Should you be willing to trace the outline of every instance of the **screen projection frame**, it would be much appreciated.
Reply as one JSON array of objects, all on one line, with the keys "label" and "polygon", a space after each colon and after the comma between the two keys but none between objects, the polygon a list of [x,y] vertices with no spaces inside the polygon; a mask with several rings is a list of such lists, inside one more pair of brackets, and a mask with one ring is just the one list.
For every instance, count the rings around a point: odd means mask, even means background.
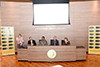
[{"label": "screen projection frame", "polygon": [[32,25],[70,25],[70,11],[69,6],[70,8],[69,0],[32,0],[33,2],[33,12],[34,10],[34,4],[68,4],[68,23],[66,22],[67,23],[55,24],[41,24],[43,23],[39,24],[34,24],[34,11],[33,14],[33,21]]}]

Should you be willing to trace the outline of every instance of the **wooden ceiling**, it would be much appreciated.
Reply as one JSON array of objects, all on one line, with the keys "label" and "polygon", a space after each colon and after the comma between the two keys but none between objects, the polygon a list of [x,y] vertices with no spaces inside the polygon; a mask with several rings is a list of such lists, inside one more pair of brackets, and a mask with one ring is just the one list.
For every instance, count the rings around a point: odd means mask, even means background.
[{"label": "wooden ceiling", "polygon": [[[32,2],[32,0],[0,0],[3,1],[7,1],[18,2]],[[70,2],[81,1],[100,1],[98,0],[70,0]]]}]

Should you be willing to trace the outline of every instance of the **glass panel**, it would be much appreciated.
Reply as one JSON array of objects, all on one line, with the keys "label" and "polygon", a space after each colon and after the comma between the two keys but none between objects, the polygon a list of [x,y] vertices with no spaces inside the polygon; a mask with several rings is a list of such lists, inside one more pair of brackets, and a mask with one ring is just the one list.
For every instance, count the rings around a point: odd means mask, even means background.
[{"label": "glass panel", "polygon": [[10,39],[14,39],[12,38],[7,38]]},{"label": "glass panel", "polygon": [[95,48],[93,46],[89,46],[89,48]]},{"label": "glass panel", "polygon": [[6,44],[1,46],[3,46],[3,47],[8,45]]},{"label": "glass panel", "polygon": [[100,33],[96,33],[96,35],[100,35]]},{"label": "glass panel", "polygon": [[7,50],[7,48],[2,48],[3,50]]},{"label": "glass panel", "polygon": [[90,29],[94,29],[94,27],[90,27]]},{"label": "glass panel", "polygon": [[90,30],[90,32],[94,32],[94,30]]},{"label": "glass panel", "polygon": [[92,33],[90,33],[90,35],[95,35]]},{"label": "glass panel", "polygon": [[9,44],[9,46],[13,46],[13,44]]},{"label": "glass panel", "polygon": [[14,41],[9,41],[9,43],[12,43]]},{"label": "glass panel", "polygon": [[8,31],[8,33],[13,33],[13,31]]},{"label": "glass panel", "polygon": [[96,37],[98,40],[100,37]]},{"label": "glass panel", "polygon": [[8,36],[13,36],[13,34],[9,34]]},{"label": "glass panel", "polygon": [[96,42],[100,42],[100,40],[96,40]]},{"label": "glass panel", "polygon": [[8,27],[9,30],[13,30],[13,28],[12,27]]},{"label": "glass panel", "polygon": [[7,31],[1,31],[1,33],[7,33]]},{"label": "glass panel", "polygon": [[5,34],[1,35],[4,36],[8,36]]},{"label": "glass panel", "polygon": [[94,40],[90,40],[90,42],[94,42]]},{"label": "glass panel", "polygon": [[7,41],[2,41],[2,43],[7,43]]},{"label": "glass panel", "polygon": [[99,49],[100,47],[96,47],[94,48]]},{"label": "glass panel", "polygon": [[89,43],[89,45],[94,45],[94,43]]},{"label": "glass panel", "polygon": [[100,27],[96,27],[98,30]]},{"label": "glass panel", "polygon": [[96,43],[95,45],[100,45],[100,43]]},{"label": "glass panel", "polygon": [[100,30],[96,30],[96,32],[100,32]]},{"label": "glass panel", "polygon": [[93,38],[95,37],[91,37],[89,38]]},{"label": "glass panel", "polygon": [[7,40],[7,38],[2,38],[2,40]]},{"label": "glass panel", "polygon": [[1,30],[8,29],[3,27],[0,29],[3,29]]},{"label": "glass panel", "polygon": [[9,49],[13,49],[13,47],[9,47]]}]

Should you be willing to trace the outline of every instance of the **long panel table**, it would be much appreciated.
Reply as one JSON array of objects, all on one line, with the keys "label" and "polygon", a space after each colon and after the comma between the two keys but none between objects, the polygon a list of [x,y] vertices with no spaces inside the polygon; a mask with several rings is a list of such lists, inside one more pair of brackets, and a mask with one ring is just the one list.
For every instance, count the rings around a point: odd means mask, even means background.
[{"label": "long panel table", "polygon": [[[50,62],[59,61],[71,61],[82,60],[86,60],[86,49],[84,47],[72,46],[28,46],[28,49],[21,49],[23,48],[19,49],[18,50],[18,61],[46,61]],[[51,54],[50,52],[51,50]]]}]

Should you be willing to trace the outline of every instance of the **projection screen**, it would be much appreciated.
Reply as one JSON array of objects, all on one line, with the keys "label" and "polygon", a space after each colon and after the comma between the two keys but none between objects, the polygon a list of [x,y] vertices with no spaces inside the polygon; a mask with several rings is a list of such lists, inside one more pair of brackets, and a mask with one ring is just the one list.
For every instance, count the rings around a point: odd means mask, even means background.
[{"label": "projection screen", "polygon": [[[65,3],[67,2],[62,3],[64,2],[58,2],[60,3],[55,2],[55,3],[51,1],[52,2],[45,2],[47,3],[41,2],[40,3],[39,0],[38,0],[38,2],[37,2],[33,3],[34,16],[33,21],[33,25],[55,25],[66,24],[70,24],[69,17],[69,2]],[[58,1],[60,1],[58,0],[56,0]],[[60,0],[61,1],[63,0]]]}]

